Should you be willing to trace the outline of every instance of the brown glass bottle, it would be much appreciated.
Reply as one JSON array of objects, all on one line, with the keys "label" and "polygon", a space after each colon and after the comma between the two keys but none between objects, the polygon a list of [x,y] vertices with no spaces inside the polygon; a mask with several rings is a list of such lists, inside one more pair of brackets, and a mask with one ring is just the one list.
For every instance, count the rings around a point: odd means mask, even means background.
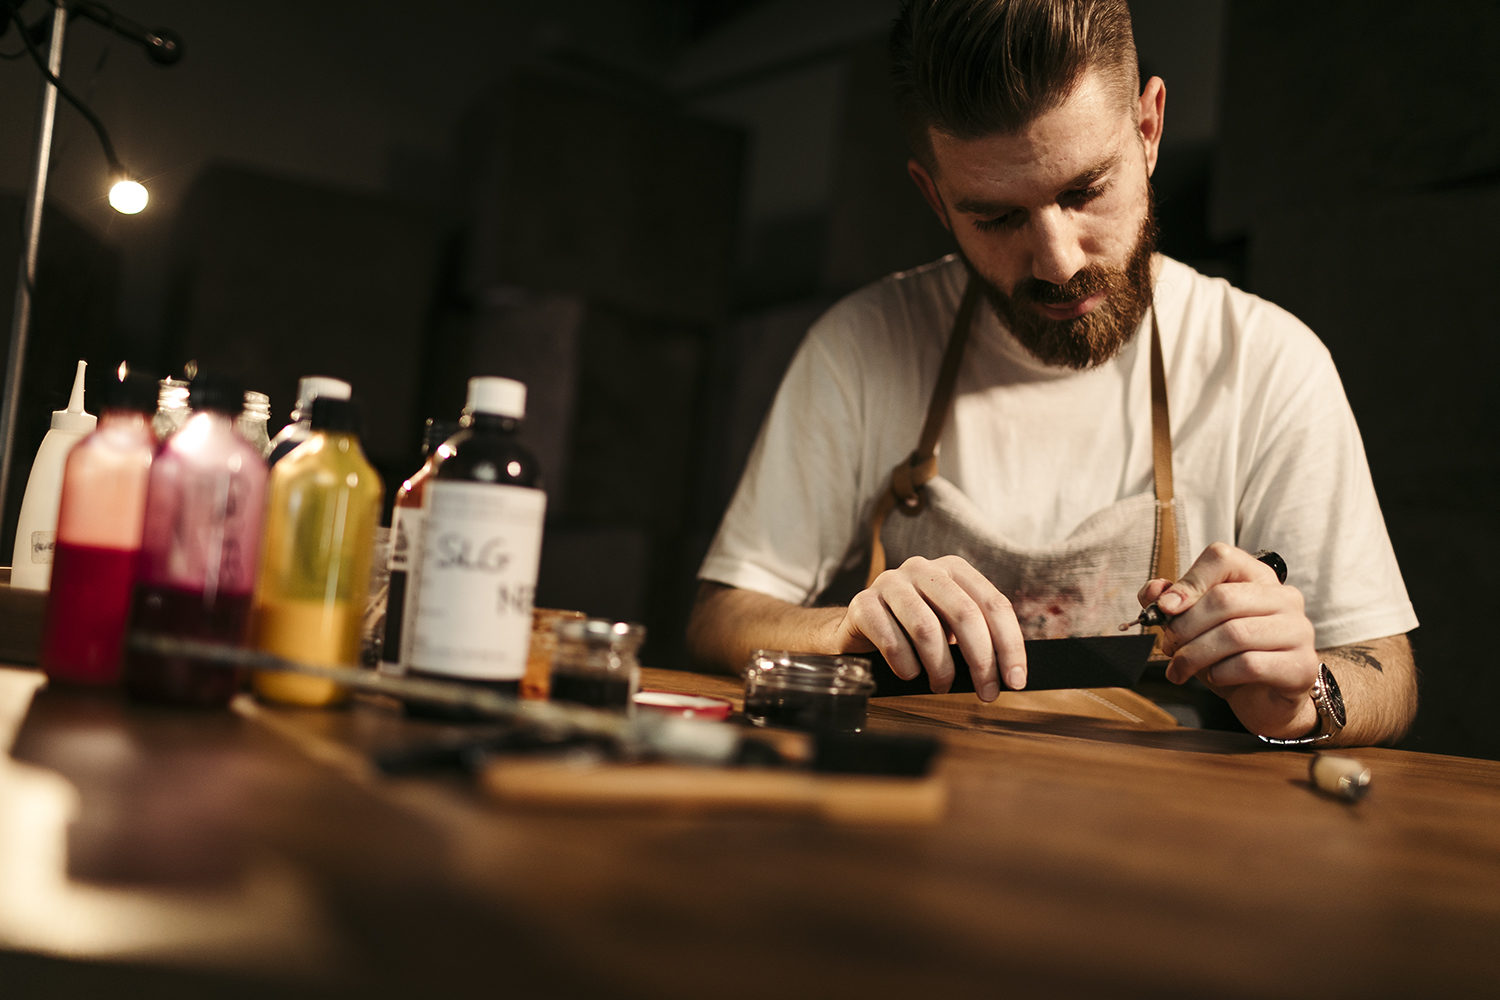
[{"label": "brown glass bottle", "polygon": [[459,428],[454,422],[429,418],[426,422],[422,452],[424,461],[419,469],[398,488],[394,500],[391,525],[391,545],[387,563],[388,579],[386,614],[381,653],[380,669],[387,674],[402,674],[409,659],[409,618],[416,604],[407,600],[409,578],[420,544],[425,486],[437,464],[448,452],[445,443]]},{"label": "brown glass bottle", "polygon": [[[469,380],[468,399],[458,433],[449,439],[423,491],[423,532],[409,583],[408,600],[413,602],[407,676],[462,682],[518,697],[531,633],[532,607],[540,556],[546,505],[537,461],[517,440],[525,405],[525,385],[508,379],[482,377]],[[408,708],[421,714],[463,715],[411,704]]]}]

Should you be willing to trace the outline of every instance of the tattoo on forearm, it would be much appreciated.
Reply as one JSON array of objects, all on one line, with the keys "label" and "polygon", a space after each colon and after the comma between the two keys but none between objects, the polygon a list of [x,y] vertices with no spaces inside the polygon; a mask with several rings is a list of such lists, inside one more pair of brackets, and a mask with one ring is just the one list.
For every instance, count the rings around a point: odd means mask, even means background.
[{"label": "tattoo on forearm", "polygon": [[1375,653],[1373,645],[1360,644],[1346,647],[1339,650],[1340,658],[1350,663],[1374,669],[1378,672],[1383,672],[1383,668]]}]

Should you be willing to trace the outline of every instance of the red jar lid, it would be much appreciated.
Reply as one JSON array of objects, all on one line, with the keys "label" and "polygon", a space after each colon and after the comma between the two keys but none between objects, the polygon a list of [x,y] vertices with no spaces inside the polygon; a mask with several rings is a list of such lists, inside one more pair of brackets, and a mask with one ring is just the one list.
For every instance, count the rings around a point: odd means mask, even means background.
[{"label": "red jar lid", "polygon": [[663,690],[643,689],[636,694],[634,701],[638,709],[677,713],[689,717],[713,720],[727,719],[732,710],[732,703],[724,699]]}]

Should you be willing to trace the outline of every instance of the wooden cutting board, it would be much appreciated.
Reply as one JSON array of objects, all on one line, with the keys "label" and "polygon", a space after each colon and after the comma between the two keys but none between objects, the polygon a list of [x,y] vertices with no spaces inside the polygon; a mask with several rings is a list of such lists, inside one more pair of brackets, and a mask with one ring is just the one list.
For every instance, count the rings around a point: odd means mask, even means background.
[{"label": "wooden cutting board", "polygon": [[865,824],[932,824],[943,818],[947,804],[947,785],[940,772],[923,778],[893,778],[856,775],[828,775],[790,769],[717,768],[672,764],[619,764],[590,761],[503,759],[487,764],[478,775],[482,788],[496,800],[515,805],[567,809],[668,811],[692,814],[717,813],[760,813],[800,815],[827,822]]}]

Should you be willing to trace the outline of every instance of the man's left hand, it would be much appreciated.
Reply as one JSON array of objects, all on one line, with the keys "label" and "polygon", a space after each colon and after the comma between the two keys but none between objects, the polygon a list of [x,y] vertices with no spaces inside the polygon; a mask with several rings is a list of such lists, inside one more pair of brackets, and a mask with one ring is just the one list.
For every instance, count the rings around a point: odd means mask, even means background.
[{"label": "man's left hand", "polygon": [[1152,580],[1137,595],[1143,607],[1154,601],[1171,619],[1164,629],[1163,650],[1171,656],[1166,678],[1179,685],[1196,676],[1228,702],[1237,717],[1253,734],[1282,739],[1300,738],[1313,730],[1319,721],[1310,695],[1320,665],[1313,626],[1305,614],[1302,594],[1294,587],[1280,583],[1275,572],[1246,551],[1224,543],[1210,545],[1178,581]]}]

